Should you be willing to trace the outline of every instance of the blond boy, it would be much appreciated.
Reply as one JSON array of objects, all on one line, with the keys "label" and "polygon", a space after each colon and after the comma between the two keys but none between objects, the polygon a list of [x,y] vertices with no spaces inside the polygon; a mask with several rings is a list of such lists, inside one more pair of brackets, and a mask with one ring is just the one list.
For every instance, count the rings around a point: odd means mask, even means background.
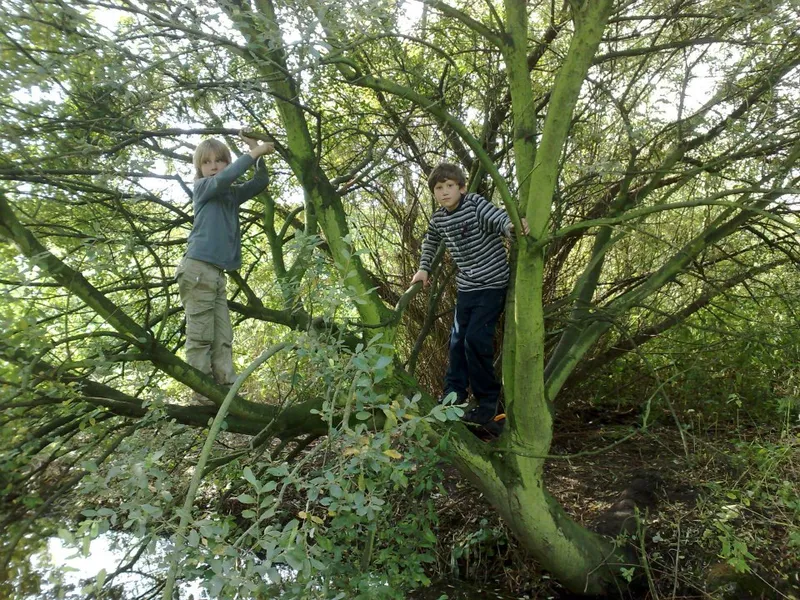
[{"label": "blond boy", "polygon": [[[268,182],[268,175],[262,157],[275,151],[273,143],[260,143],[240,132],[240,136],[250,149],[232,162],[230,149],[217,139],[206,139],[198,145],[194,155],[195,178],[193,194],[194,223],[188,241],[187,251],[176,271],[180,297],[186,313],[186,360],[190,365],[207,374],[212,374],[218,384],[230,385],[236,377],[232,357],[233,332],[227,303],[225,271],[236,271],[241,265],[241,234],[239,222],[240,205],[264,190]],[[233,184],[248,169],[255,164],[257,168],[252,179],[240,185]],[[197,401],[206,401],[201,396],[195,395]]]}]

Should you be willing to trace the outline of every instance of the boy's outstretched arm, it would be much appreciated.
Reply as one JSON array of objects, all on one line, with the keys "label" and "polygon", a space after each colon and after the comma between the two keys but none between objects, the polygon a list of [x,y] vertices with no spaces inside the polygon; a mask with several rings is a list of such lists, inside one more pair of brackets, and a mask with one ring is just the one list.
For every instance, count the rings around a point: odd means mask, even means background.
[{"label": "boy's outstretched arm", "polygon": [[431,269],[435,254],[441,240],[441,236],[432,222],[430,222],[422,244],[419,269],[415,274],[411,281],[411,286],[418,282],[422,282],[424,287],[429,286],[429,274]]}]

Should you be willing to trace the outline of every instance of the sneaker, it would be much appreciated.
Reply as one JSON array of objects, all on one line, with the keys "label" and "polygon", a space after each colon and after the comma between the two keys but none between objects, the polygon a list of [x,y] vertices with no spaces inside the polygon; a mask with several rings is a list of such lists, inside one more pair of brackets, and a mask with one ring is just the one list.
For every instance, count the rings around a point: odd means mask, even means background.
[{"label": "sneaker", "polygon": [[479,437],[497,437],[502,433],[505,423],[505,414],[496,415],[496,410],[489,407],[478,406],[465,413],[462,419],[467,425],[473,427]]},{"label": "sneaker", "polygon": [[466,412],[462,418],[462,420],[468,423],[476,425],[484,425],[491,421],[495,417],[496,409],[494,408],[483,406],[478,406]]}]

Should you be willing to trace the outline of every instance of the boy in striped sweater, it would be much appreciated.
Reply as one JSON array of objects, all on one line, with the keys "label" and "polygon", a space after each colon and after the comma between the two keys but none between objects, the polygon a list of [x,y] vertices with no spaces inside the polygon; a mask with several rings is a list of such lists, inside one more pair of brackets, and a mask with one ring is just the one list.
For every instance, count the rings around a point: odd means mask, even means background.
[{"label": "boy in striped sweater", "polygon": [[[428,186],[440,207],[433,213],[423,242],[420,267],[410,283],[422,282],[427,287],[432,260],[442,239],[457,267],[457,300],[449,347],[449,363],[445,381],[443,398],[454,392],[458,402],[465,402],[470,388],[478,405],[463,416],[465,421],[493,429],[501,385],[495,373],[493,364],[495,327],[504,307],[510,272],[503,237],[511,238],[514,226],[506,212],[496,207],[478,194],[466,192],[466,177],[459,166],[442,162],[433,169],[428,179]],[[528,233],[527,222],[523,219],[523,235]]]}]

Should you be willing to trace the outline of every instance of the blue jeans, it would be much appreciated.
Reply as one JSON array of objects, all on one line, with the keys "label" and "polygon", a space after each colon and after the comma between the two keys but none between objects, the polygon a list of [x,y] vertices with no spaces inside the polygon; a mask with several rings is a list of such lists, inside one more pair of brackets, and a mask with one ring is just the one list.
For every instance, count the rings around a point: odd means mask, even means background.
[{"label": "blue jeans", "polygon": [[455,392],[460,400],[467,398],[467,389],[470,388],[479,405],[481,412],[490,410],[493,417],[499,397],[501,386],[494,369],[494,335],[497,322],[505,304],[506,288],[462,292],[458,292],[453,326],[451,331],[449,353],[449,363],[445,381],[445,395]]}]

